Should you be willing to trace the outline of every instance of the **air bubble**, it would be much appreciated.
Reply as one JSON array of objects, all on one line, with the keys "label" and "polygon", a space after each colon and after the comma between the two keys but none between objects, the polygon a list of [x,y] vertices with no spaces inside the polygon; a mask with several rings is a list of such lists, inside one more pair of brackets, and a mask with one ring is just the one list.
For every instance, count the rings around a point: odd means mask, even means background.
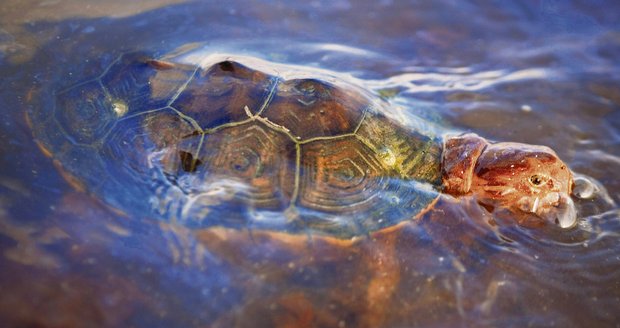
[{"label": "air bubble", "polygon": [[584,199],[589,199],[593,198],[597,191],[597,187],[594,183],[585,177],[578,176],[574,178],[574,188],[573,193],[577,198]]}]

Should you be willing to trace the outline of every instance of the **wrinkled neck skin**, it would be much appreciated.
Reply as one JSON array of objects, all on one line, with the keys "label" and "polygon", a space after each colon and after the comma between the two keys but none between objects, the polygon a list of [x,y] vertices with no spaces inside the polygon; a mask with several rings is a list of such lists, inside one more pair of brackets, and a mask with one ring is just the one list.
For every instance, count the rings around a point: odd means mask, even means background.
[{"label": "wrinkled neck skin", "polygon": [[454,196],[473,195],[481,205],[494,210],[508,210],[519,224],[532,225],[532,223],[539,225],[549,221],[563,228],[569,228],[576,224],[576,210],[571,197],[573,178],[571,171],[549,147],[515,143],[491,143],[476,135],[470,133],[454,136],[448,136],[444,139],[442,159],[442,181],[444,192]]}]

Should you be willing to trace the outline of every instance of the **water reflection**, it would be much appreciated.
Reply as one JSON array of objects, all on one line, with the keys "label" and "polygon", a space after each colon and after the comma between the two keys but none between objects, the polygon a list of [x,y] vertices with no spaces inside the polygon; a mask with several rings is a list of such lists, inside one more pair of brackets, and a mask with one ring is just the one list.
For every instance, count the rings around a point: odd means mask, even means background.
[{"label": "water reflection", "polygon": [[[398,2],[340,3],[335,7],[319,2],[291,5],[267,2],[250,6],[234,1],[220,7],[199,3],[160,3],[81,2],[77,4],[9,1],[0,15],[0,117],[0,249],[0,318],[9,325],[74,325],[85,322],[106,326],[132,325],[141,326],[297,326],[560,325],[572,326],[613,325],[618,321],[620,269],[619,157],[620,151],[618,65],[619,48],[617,4],[607,1],[541,1],[538,5],[436,2],[425,4]],[[535,229],[516,226],[492,216],[470,199],[446,200],[420,222],[404,224],[397,229],[340,243],[306,234],[271,234],[261,229],[224,229],[198,230],[120,211],[118,204],[105,204],[98,192],[78,192],[34,142],[23,112],[34,106],[50,106],[54,92],[96,76],[121,54],[139,50],[159,58],[184,45],[337,72],[379,93],[393,105],[387,114],[406,125],[435,133],[442,130],[472,130],[490,139],[549,145],[577,172],[592,178],[600,192],[576,201],[581,216],[579,226],[567,231],[551,226]],[[89,176],[104,183],[116,183],[112,168],[109,176]],[[86,158],[93,153],[72,148],[72,156]],[[129,198],[144,190],[125,190]]]}]

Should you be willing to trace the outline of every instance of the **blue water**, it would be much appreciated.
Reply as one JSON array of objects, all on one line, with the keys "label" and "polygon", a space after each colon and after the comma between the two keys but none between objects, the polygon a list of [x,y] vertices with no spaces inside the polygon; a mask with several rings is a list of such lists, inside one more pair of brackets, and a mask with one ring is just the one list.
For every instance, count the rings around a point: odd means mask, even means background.
[{"label": "blue water", "polygon": [[[620,8],[615,1],[535,1],[517,4],[495,1],[376,2],[318,1],[303,3],[228,1],[225,5],[205,2],[147,3],[114,1],[71,4],[60,2],[33,3],[9,0],[0,13],[0,243],[0,323],[4,326],[46,325],[139,326],[347,326],[617,326],[620,321],[620,175]],[[271,236],[261,231],[192,230],[180,225],[125,214],[96,193],[80,190],[35,143],[24,113],[34,110],[43,114],[57,92],[99,75],[120,54],[136,51],[158,58],[190,48],[201,49],[208,53],[229,53],[332,72],[387,98],[394,118],[417,128],[470,131],[492,140],[540,144],[552,147],[569,166],[595,189],[590,199],[576,199],[580,224],[572,229],[518,227],[504,222],[494,223],[492,216],[472,201],[438,203],[443,212],[392,233],[362,237],[353,244],[335,245],[310,236]],[[98,160],[89,151],[76,152],[82,164]],[[110,178],[103,174],[84,177],[87,186]],[[129,198],[138,192],[123,189]]]}]

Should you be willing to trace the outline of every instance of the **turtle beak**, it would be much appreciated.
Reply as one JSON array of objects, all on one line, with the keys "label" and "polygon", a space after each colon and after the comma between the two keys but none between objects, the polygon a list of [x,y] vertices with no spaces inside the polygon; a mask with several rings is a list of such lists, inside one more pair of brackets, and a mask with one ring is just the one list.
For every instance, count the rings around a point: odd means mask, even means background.
[{"label": "turtle beak", "polygon": [[577,218],[576,209],[573,201],[569,195],[565,193],[551,193],[543,198],[538,197],[527,200],[527,205],[521,200],[522,210],[533,214],[545,220],[556,224],[563,228],[572,228],[577,222]]}]

